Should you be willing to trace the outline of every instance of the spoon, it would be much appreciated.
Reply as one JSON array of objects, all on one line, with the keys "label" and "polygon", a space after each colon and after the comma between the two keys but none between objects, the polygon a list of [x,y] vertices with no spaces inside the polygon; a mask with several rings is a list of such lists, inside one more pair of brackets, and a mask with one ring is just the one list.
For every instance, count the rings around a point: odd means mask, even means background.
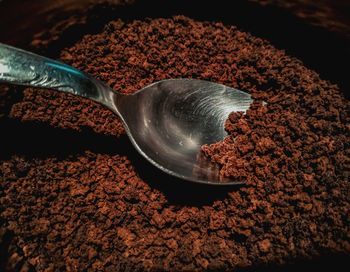
[{"label": "spoon", "polygon": [[218,185],[229,185],[242,183],[232,179],[220,177],[218,165],[210,161],[201,151],[202,145],[221,141],[227,134],[224,129],[224,123],[230,113],[236,111],[247,111],[252,101],[251,96],[245,92],[212,82],[192,79],[169,79],[156,82],[147,86],[131,95],[126,95],[116,92],[102,82],[85,73],[65,64],[16,48],[0,43],[0,82],[52,89],[77,95],[94,100],[110,109],[120,117],[125,127],[127,134],[135,148],[151,163],[163,171],[178,178],[199,183]]}]

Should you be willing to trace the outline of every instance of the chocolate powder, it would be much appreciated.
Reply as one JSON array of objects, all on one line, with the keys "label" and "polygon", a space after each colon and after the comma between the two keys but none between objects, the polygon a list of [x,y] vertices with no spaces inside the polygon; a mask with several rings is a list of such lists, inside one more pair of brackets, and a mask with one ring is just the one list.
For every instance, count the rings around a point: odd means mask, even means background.
[{"label": "chocolate powder", "polygon": [[[350,254],[350,196],[349,173],[350,169],[349,120],[350,103],[343,96],[338,87],[322,79],[296,59],[275,48],[266,41],[220,23],[194,21],[186,17],[179,16],[168,19],[147,19],[140,21],[124,22],[120,20],[109,23],[101,34],[87,35],[73,47],[63,50],[61,57],[63,61],[85,71],[106,82],[117,91],[131,93],[156,80],[182,77],[197,78],[222,83],[251,93],[256,101],[245,115],[238,113],[231,114],[225,126],[230,135],[221,142],[203,147],[206,155],[221,166],[221,174],[246,181],[246,186],[230,188],[222,194],[216,194],[215,189],[190,187],[192,198],[198,192],[208,191],[216,195],[214,200],[195,203],[187,199],[178,203],[165,188],[173,186],[163,177],[144,178],[140,168],[125,155],[86,151],[63,156],[32,157],[15,155],[1,162],[0,215],[6,229],[13,233],[27,263],[37,270],[104,270],[109,271],[141,270],[193,271],[210,270],[229,271],[240,268],[260,266],[264,264],[282,264],[305,258],[313,258],[329,253]],[[11,116],[21,121],[46,123],[53,127],[79,131],[87,127],[99,134],[121,136],[124,132],[120,120],[108,110],[93,102],[67,94],[45,90],[25,89],[23,100],[12,106]]]}]

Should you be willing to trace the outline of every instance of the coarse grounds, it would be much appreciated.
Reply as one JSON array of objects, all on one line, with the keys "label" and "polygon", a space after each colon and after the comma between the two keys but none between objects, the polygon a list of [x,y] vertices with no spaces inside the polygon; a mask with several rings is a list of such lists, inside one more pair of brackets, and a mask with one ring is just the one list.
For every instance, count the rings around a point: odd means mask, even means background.
[{"label": "coarse grounds", "polygon": [[[167,184],[167,179],[142,180],[140,171],[125,155],[86,151],[66,156],[40,158],[13,155],[10,159],[0,161],[0,215],[5,228],[13,232],[26,260],[38,271],[63,269],[80,271],[85,269],[113,271],[138,270],[198,271],[211,269],[225,271],[243,267],[253,267],[268,263],[281,264],[303,258],[312,258],[329,253],[350,253],[350,186],[349,182],[350,158],[350,103],[343,96],[338,87],[320,79],[316,73],[308,69],[298,60],[275,48],[266,41],[220,23],[200,22],[181,16],[167,19],[146,19],[141,21],[123,22],[119,20],[109,23],[101,34],[86,36],[74,46],[63,51],[60,57],[63,61],[85,71],[106,82],[117,91],[131,93],[154,81],[168,78],[189,77],[219,82],[251,93],[256,101],[246,115],[238,113],[230,115],[226,127],[230,135],[223,142],[203,147],[207,155],[222,166],[221,174],[248,181],[245,186],[231,189],[205,204],[179,203],[154,184]],[[43,122],[57,128],[80,131],[86,126],[97,133],[118,136],[125,134],[120,120],[100,105],[71,95],[44,90],[25,89],[23,100],[12,106],[11,116],[24,122]]]}]

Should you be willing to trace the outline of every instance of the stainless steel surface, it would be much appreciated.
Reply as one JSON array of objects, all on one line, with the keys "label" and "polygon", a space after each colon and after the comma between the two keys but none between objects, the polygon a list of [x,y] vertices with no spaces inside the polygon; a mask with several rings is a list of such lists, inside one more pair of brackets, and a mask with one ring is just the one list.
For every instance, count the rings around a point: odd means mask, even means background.
[{"label": "stainless steel surface", "polygon": [[156,82],[131,95],[123,95],[114,91],[105,84],[78,70],[65,64],[6,45],[0,44],[0,81],[23,85],[53,89],[70,93],[94,100],[106,106],[120,116],[123,122],[130,140],[138,151],[155,166],[167,173],[186,180],[202,183],[220,185],[238,184],[236,180],[220,179],[218,166],[210,162],[200,151],[202,145],[216,142],[222,140],[226,135],[224,128],[224,123],[229,114],[234,111],[247,111],[252,101],[251,96],[245,92],[222,85],[206,81],[190,79],[172,79]]}]

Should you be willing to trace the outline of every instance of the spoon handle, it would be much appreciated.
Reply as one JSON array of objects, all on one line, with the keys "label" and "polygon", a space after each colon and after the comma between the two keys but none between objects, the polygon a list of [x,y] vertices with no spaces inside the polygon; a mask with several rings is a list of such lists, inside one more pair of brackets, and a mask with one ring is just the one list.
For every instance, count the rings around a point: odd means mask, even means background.
[{"label": "spoon handle", "polygon": [[54,60],[41,56],[10,46],[0,43],[0,82],[10,83],[34,87],[48,88],[73,94],[94,100],[110,108],[113,108],[113,98],[115,93],[105,84],[95,79],[89,75],[70,66]]}]

